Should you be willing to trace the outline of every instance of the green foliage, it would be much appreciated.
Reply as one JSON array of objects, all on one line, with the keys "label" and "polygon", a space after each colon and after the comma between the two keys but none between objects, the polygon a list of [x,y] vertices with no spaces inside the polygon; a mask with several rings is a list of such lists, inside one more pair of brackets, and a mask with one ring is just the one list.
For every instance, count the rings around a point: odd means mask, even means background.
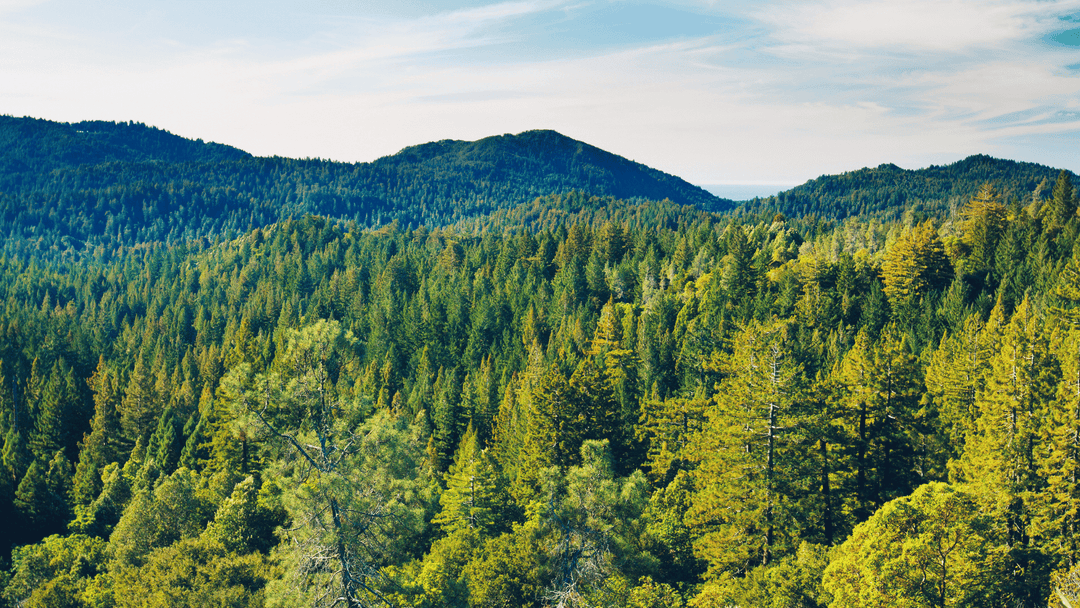
[{"label": "green foliage", "polygon": [[106,559],[106,543],[102,539],[75,534],[70,536],[48,536],[39,543],[18,548],[13,552],[12,565],[13,574],[2,594],[9,605],[46,606],[79,606],[78,597],[86,585],[86,579],[104,570]]},{"label": "green foliage", "polygon": [[[537,606],[550,601],[599,605],[823,605],[830,600],[819,584],[826,545],[840,545],[857,525],[927,481],[968,479],[990,521],[986,550],[1002,558],[1001,583],[984,594],[1031,605],[1048,597],[1051,572],[1066,571],[1076,557],[1073,315],[1080,280],[1072,259],[1080,221],[1058,221],[1037,192],[1006,208],[993,192],[958,212],[925,220],[933,201],[904,214],[903,225],[861,217],[839,222],[772,213],[729,220],[673,203],[515,188],[464,182],[518,144],[563,141],[542,133],[474,145],[448,142],[368,166],[238,157],[227,172],[209,156],[183,167],[152,139],[92,154],[117,154],[113,168],[54,159],[36,200],[0,223],[42,216],[60,186],[80,212],[43,219],[34,239],[9,238],[0,261],[0,427],[4,439],[0,516],[15,518],[2,540],[27,546],[63,529],[110,540],[101,569],[59,574],[31,585],[35,603],[107,606],[152,602],[291,605],[351,593],[358,602],[429,606]],[[461,159],[477,164],[432,188],[424,171],[457,166]],[[363,178],[375,169],[407,177],[383,192]],[[275,218],[312,208],[356,223],[309,216],[273,224]],[[503,175],[545,167],[525,156],[508,164]],[[0,206],[21,204],[24,190],[0,190]],[[95,130],[130,140],[144,126]],[[980,199],[972,185],[956,184],[950,196]],[[1008,195],[1025,192],[1012,178],[995,183]],[[995,163],[968,163],[982,181]],[[881,192],[885,207],[910,194]],[[109,182],[116,167],[129,173],[125,183]],[[458,195],[506,191],[503,198]],[[86,232],[90,247],[69,239]],[[580,160],[592,151],[564,150]]]},{"label": "green foliage", "polygon": [[266,554],[275,545],[274,528],[283,522],[283,513],[277,513],[270,506],[259,500],[260,489],[254,478],[249,476],[235,486],[231,495],[221,503],[202,536],[207,542],[219,544],[228,552],[242,555],[255,551]]},{"label": "green foliage", "polygon": [[851,537],[836,550],[824,574],[824,589],[833,596],[829,606],[863,607],[890,605],[907,607],[998,606],[1005,603],[1001,587],[1005,563],[999,549],[1004,539],[995,536],[996,528],[990,515],[973,492],[935,482],[920,487],[912,495],[891,501],[864,523],[857,526]]},{"label": "green foliage", "polygon": [[949,165],[928,167],[916,170],[905,170],[892,164],[820,177],[773,197],[747,204],[747,211],[770,215],[779,211],[788,217],[813,216],[819,218],[875,217],[886,220],[899,221],[907,214],[915,213],[944,215],[953,201],[971,199],[985,182],[998,184],[1007,197],[1026,198],[1045,180],[1053,180],[1056,170],[1037,164],[998,159],[983,155],[973,155]]},{"label": "green foliage", "polygon": [[806,414],[805,378],[795,359],[785,325],[749,326],[740,334],[729,366],[730,376],[717,386],[716,405],[700,435],[695,449],[698,466],[694,472],[696,493],[687,519],[704,533],[694,542],[698,555],[709,563],[712,577],[747,570],[756,565],[767,565],[778,555],[784,555],[800,532],[794,501],[796,490],[805,475],[801,468],[805,461],[800,434],[800,421]]},{"label": "green foliage", "polygon": [[135,494],[109,538],[109,554],[118,564],[138,567],[144,564],[149,553],[154,549],[168,546],[180,540],[200,536],[213,511],[210,503],[200,494],[198,478],[188,469],[179,469],[151,491],[144,490]]},{"label": "green foliage", "polygon": [[[234,234],[311,213],[349,219],[371,228],[392,223],[435,226],[473,220],[494,210],[503,211],[553,193],[567,195],[570,210],[592,212],[612,199],[590,198],[576,191],[586,190],[600,197],[641,198],[720,209],[730,204],[678,178],[549,131],[530,131],[467,142],[446,140],[412,147],[370,163],[348,164],[316,159],[256,158],[228,146],[186,140],[144,125],[100,122],[69,124],[0,116],[0,142],[6,142],[0,160],[0,231],[8,237],[7,248],[47,255],[51,248],[132,246],[149,241],[178,241]],[[615,234],[604,241],[604,256],[614,258],[621,248]]]},{"label": "green foliage", "polygon": [[475,431],[470,424],[462,440],[452,465],[445,477],[446,487],[439,499],[443,509],[431,521],[441,526],[448,534],[464,528],[475,529],[480,535],[486,535],[500,528],[500,513],[504,511],[508,496],[503,488],[493,463],[486,451],[480,449]]},{"label": "green foliage", "polygon": [[264,587],[277,573],[266,556],[260,553],[236,554],[208,538],[189,538],[165,547],[155,549],[140,567],[122,565],[112,576],[112,593],[116,608],[152,607],[157,608],[219,606],[233,608],[256,608],[264,605]]},{"label": "green foliage", "polygon": [[892,308],[900,314],[909,314],[912,307],[918,303],[921,298],[933,290],[938,290],[948,285],[952,278],[952,267],[932,222],[925,222],[913,228],[905,231],[887,252],[882,268],[885,295],[889,298]]}]

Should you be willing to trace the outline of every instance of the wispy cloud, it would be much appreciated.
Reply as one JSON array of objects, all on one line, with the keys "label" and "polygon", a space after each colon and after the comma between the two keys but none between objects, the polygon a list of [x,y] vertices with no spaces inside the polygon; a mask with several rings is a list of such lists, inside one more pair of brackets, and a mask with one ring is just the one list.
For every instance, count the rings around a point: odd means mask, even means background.
[{"label": "wispy cloud", "polygon": [[415,143],[448,137],[467,139],[534,128],[550,128],[702,183],[792,181],[884,162],[916,167],[982,152],[1059,164],[1076,161],[1060,134],[1077,129],[1074,113],[1080,108],[1077,48],[1053,42],[1053,35],[1077,24],[1063,19],[1080,12],[1080,0],[1003,2],[999,0],[837,0],[752,3],[717,0],[658,0],[652,4],[605,0],[528,0],[464,5],[437,0],[400,4],[373,0],[375,9],[360,11],[353,3],[321,0],[307,13],[284,1],[210,3],[211,17],[174,4],[126,2],[104,15],[91,14],[73,0],[54,0],[48,6],[27,6],[33,0],[0,0],[0,61],[0,112],[67,120],[89,118],[141,120],[186,135],[238,145],[254,153],[369,160]]},{"label": "wispy cloud", "polygon": [[862,49],[883,49],[893,52],[916,50],[962,53],[992,49],[1045,34],[1061,27],[1060,18],[1063,12],[1080,10],[1080,2],[1069,0],[1061,2],[1030,1],[1008,2],[997,0],[829,0],[822,2],[774,3],[752,14],[776,28],[775,37],[816,46]]}]

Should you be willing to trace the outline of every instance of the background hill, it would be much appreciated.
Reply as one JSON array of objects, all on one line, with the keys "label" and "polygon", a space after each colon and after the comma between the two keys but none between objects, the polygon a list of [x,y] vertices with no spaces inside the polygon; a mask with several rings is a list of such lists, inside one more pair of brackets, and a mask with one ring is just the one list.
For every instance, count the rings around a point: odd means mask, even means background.
[{"label": "background hill", "polygon": [[865,168],[836,175],[825,175],[772,197],[746,202],[742,208],[749,213],[781,212],[790,217],[813,215],[823,218],[840,219],[855,216],[876,217],[880,219],[900,219],[907,209],[930,216],[942,217],[969,201],[983,183],[990,182],[1003,193],[1005,201],[1020,200],[1030,201],[1033,195],[1046,197],[1061,170],[1038,164],[999,159],[984,155],[973,155],[955,163],[916,170],[906,170],[892,164],[884,164],[874,168]]},{"label": "background hill", "polygon": [[111,162],[133,162],[158,161],[171,163],[182,162],[214,162],[251,158],[250,154],[230,146],[188,139],[140,123],[126,122],[86,121],[78,123],[61,123],[40,119],[0,116],[0,175],[5,178],[18,173],[40,173],[63,167]]},{"label": "background hill", "polygon": [[371,163],[350,164],[316,159],[258,158],[228,146],[185,139],[142,124],[97,122],[69,124],[24,118],[2,117],[0,129],[0,233],[6,237],[8,249],[44,254],[101,245],[110,246],[234,234],[310,213],[357,222],[362,227],[378,227],[396,220],[404,225],[443,226],[521,205],[538,197],[577,191],[597,196],[633,200],[664,200],[711,209],[726,209],[734,205],[682,180],[548,130],[486,138],[473,142],[447,140],[411,147]]}]

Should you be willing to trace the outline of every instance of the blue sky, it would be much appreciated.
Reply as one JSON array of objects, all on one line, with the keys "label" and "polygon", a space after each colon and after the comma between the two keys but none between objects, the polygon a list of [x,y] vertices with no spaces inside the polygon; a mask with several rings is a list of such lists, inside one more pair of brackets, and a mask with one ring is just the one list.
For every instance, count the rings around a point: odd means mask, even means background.
[{"label": "blue sky", "polygon": [[948,163],[977,152],[1080,170],[1080,0],[999,2],[995,0],[789,0],[772,2],[585,0],[527,0],[503,2],[284,0],[184,1],[0,0],[0,113],[68,121],[93,119],[141,121],[186,136],[231,144],[255,154],[368,161],[410,145],[443,138],[469,139],[546,127],[701,184],[795,184],[820,175],[891,162],[910,169]]}]

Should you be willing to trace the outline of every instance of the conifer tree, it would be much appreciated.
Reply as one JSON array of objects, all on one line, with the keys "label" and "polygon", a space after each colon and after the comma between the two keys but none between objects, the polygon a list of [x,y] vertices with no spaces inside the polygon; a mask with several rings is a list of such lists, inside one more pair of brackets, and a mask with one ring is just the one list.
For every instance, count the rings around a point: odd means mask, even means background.
[{"label": "conifer tree", "polygon": [[965,207],[961,212],[958,227],[962,241],[968,249],[968,256],[966,262],[966,270],[973,271],[985,270],[992,267],[998,242],[1006,230],[1008,221],[1006,208],[1000,199],[1001,195],[991,183],[985,183],[980,188],[977,194]]},{"label": "conifer tree", "polygon": [[952,278],[953,269],[942,243],[932,222],[927,221],[905,231],[887,252],[882,268],[885,293],[895,311],[909,311],[913,306],[918,304],[920,298],[930,292],[948,285]]},{"label": "conifer tree", "polygon": [[17,486],[33,460],[25,436],[25,432],[21,426],[11,425],[4,439],[3,451],[0,455],[4,468],[3,472],[13,487]]},{"label": "conifer tree", "polygon": [[842,419],[847,435],[849,471],[855,476],[845,482],[847,494],[854,502],[851,509],[856,521],[861,521],[890,499],[907,494],[921,482],[920,468],[916,466],[923,431],[919,417],[919,400],[922,384],[915,358],[908,352],[904,339],[896,335],[895,326],[890,326],[877,344],[873,344],[865,329],[857,335],[855,343],[841,363],[840,370]]},{"label": "conifer tree", "polygon": [[442,509],[431,522],[441,525],[448,535],[464,528],[471,528],[483,535],[488,535],[497,527],[500,508],[505,502],[501,495],[496,471],[486,450],[482,450],[474,427],[470,424],[462,438],[452,465],[444,476],[446,487],[440,498]]},{"label": "conifer tree", "polygon": [[1053,214],[1054,223],[1059,226],[1063,225],[1069,220],[1076,216],[1077,207],[1070,175],[1068,171],[1062,170],[1059,174],[1052,191],[1051,203]]},{"label": "conifer tree", "polygon": [[84,436],[79,448],[79,458],[74,477],[73,504],[87,506],[97,497],[101,490],[101,473],[107,464],[120,461],[122,450],[122,434],[118,412],[116,408],[120,397],[116,375],[108,367],[103,356],[100,356],[95,374],[87,381],[94,395],[95,412],[90,433]]},{"label": "conifer tree", "polygon": [[62,359],[54,364],[42,388],[36,410],[35,432],[31,440],[31,446],[36,454],[53,454],[57,449],[67,449],[68,435],[75,428],[79,407],[79,396],[76,390],[72,370],[65,365]]},{"label": "conifer tree", "polygon": [[710,563],[710,575],[717,576],[745,571],[757,565],[765,565],[792,548],[800,527],[794,509],[793,494],[801,474],[800,466],[810,456],[800,450],[800,425],[805,405],[805,378],[794,358],[786,324],[778,323],[766,326],[750,325],[737,335],[730,367],[730,376],[717,386],[716,401],[696,444],[695,495],[687,520],[704,532],[694,546],[698,555]]},{"label": "conifer tree", "polygon": [[1036,496],[1036,512],[1032,524],[1035,533],[1046,540],[1046,549],[1062,561],[1064,566],[1072,568],[1080,564],[1080,330],[1073,329],[1066,335],[1057,349],[1061,366],[1061,378],[1055,398],[1047,404],[1047,420],[1041,425],[1039,441],[1046,445],[1046,451],[1040,451],[1038,474],[1045,479],[1045,488],[1040,488]]},{"label": "conifer tree", "polygon": [[939,346],[932,354],[926,370],[925,381],[928,395],[933,399],[933,406],[943,425],[948,439],[943,446],[953,460],[958,458],[963,447],[964,438],[975,431],[975,423],[978,415],[976,397],[982,388],[985,376],[989,368],[990,349],[983,331],[983,324],[977,313],[971,313],[953,335],[944,336]]},{"label": "conifer tree", "polygon": [[158,416],[160,409],[158,398],[153,389],[153,378],[142,355],[140,354],[130,375],[120,406],[120,411],[122,426],[127,440],[132,443],[140,439],[146,441],[154,429],[154,423]]},{"label": "conifer tree", "polygon": [[1038,454],[1046,448],[1041,444],[1043,419],[1048,415],[1047,408],[1058,386],[1058,367],[1040,330],[1041,320],[1031,303],[1025,297],[1004,330],[983,389],[977,396],[978,417],[975,432],[967,437],[963,456],[957,468],[958,477],[992,500],[997,518],[1009,546],[1009,558],[1016,568],[1008,583],[1011,592],[1029,602],[1044,591],[1048,578],[1047,565],[1036,549],[1032,526],[1036,493],[1042,482],[1038,468]]},{"label": "conifer tree", "polygon": [[647,464],[650,479],[655,483],[670,481],[678,471],[688,469],[693,457],[691,446],[692,439],[702,428],[710,400],[700,393],[690,398],[680,398],[674,397],[663,400],[648,400],[643,402],[640,420],[635,432],[638,439],[648,443]]}]

